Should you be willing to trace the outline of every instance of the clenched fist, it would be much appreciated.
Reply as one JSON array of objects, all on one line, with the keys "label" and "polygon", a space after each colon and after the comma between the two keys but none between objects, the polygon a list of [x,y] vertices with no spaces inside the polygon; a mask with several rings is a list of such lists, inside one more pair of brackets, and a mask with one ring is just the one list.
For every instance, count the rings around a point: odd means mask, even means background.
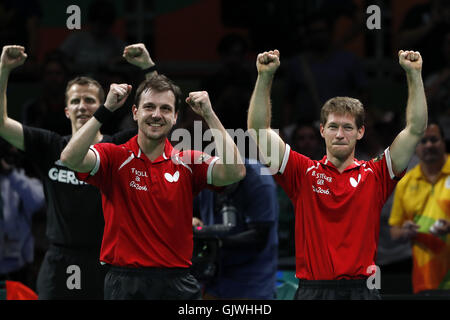
[{"label": "clenched fist", "polygon": [[190,92],[188,98],[187,96],[186,101],[191,107],[195,113],[205,118],[211,115],[212,115],[213,112],[211,104],[209,97],[208,92],[204,91],[200,91],[198,92]]},{"label": "clenched fist", "polygon": [[128,62],[141,68],[142,69],[146,69],[156,64],[152,61],[152,60],[144,44],[141,43],[130,45],[124,48],[123,56],[127,61]]},{"label": "clenched fist", "polygon": [[280,65],[280,52],[277,50],[272,50],[274,51],[270,51],[258,54],[256,62],[257,70],[259,74],[266,74],[273,75],[276,71]]},{"label": "clenched fist", "polygon": [[419,52],[417,51],[406,51],[400,50],[398,53],[399,59],[399,63],[406,72],[416,71],[420,72],[422,68],[422,62],[423,64],[422,58]]},{"label": "clenched fist", "polygon": [[131,92],[132,86],[127,84],[116,84],[114,83],[110,85],[110,89],[106,98],[106,100],[104,104],[106,108],[110,110],[110,111],[114,111],[122,106],[125,102],[128,96]]},{"label": "clenched fist", "polygon": [[2,69],[10,71],[24,63],[27,57],[27,55],[25,52],[25,48],[21,46],[14,45],[10,45],[8,46],[4,46],[2,52],[0,60],[0,66]]}]

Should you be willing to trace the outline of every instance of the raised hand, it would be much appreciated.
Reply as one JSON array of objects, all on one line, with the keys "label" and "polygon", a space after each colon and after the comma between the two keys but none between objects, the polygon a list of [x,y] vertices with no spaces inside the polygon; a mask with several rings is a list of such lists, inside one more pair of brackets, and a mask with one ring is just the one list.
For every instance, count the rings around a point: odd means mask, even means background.
[{"label": "raised hand", "polygon": [[278,50],[274,50],[258,54],[256,61],[257,70],[259,74],[264,74],[262,73],[273,75],[276,71],[280,65],[280,53]]},{"label": "raised hand", "polygon": [[423,64],[422,58],[419,52],[417,51],[406,51],[400,50],[398,53],[399,59],[399,63],[406,72],[410,72],[415,71],[421,72],[422,68],[422,62]]},{"label": "raised hand", "polygon": [[124,48],[123,56],[129,63],[137,66],[141,68],[141,69],[145,69],[155,65],[155,64],[151,58],[144,44],[143,43],[140,43],[136,44],[130,45]]},{"label": "raised hand", "polygon": [[0,68],[10,71],[17,67],[22,65],[25,61],[27,57],[27,55],[25,52],[25,48],[21,46],[13,45],[7,45],[9,46],[4,46],[2,52],[0,60]]},{"label": "raised hand", "polygon": [[106,98],[106,100],[104,104],[106,108],[110,110],[110,111],[114,111],[122,106],[131,92],[132,86],[127,84],[116,84],[114,83],[110,85],[110,89]]},{"label": "raised hand", "polygon": [[211,104],[208,93],[205,91],[200,91],[198,92],[190,92],[188,97],[186,98],[186,102],[190,105],[194,112],[204,118],[211,115],[213,112]]}]

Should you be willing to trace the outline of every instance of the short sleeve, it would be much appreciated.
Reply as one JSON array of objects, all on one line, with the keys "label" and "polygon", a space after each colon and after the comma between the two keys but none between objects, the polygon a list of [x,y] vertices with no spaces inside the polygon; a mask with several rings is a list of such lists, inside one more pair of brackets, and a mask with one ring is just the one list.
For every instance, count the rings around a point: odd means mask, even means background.
[{"label": "short sleeve", "polygon": [[96,163],[92,171],[87,173],[76,173],[77,178],[88,183],[97,187],[101,190],[102,186],[111,185],[110,180],[112,176],[110,168],[112,164],[112,155],[115,149],[120,147],[110,143],[99,143],[89,147],[94,153],[96,157]]},{"label": "short sleeve", "polygon": [[181,163],[183,165],[192,173],[193,179],[193,193],[196,195],[203,189],[207,187],[211,189],[214,189],[212,178],[212,170],[216,161],[220,159],[217,157],[211,156],[203,152],[195,150],[191,150],[180,153],[178,156]]},{"label": "short sleeve", "polygon": [[396,176],[393,171],[392,161],[390,155],[390,151],[388,147],[384,152],[384,153],[366,163],[365,166],[368,167],[364,170],[373,170],[379,182],[380,182],[381,192],[380,194],[382,203],[386,201],[393,191],[399,180],[405,175],[406,169],[399,175],[401,176]]},{"label": "short sleeve", "polygon": [[[286,144],[286,148],[280,168],[278,173],[273,176],[275,180],[283,189],[286,193],[290,199],[294,199],[299,191],[300,187],[301,178],[306,170],[308,165],[314,166],[314,162],[308,158],[292,150],[288,144]],[[316,165],[319,165],[318,161]]]},{"label": "short sleeve", "polygon": [[30,127],[23,125],[24,143],[24,153],[28,159],[33,159],[33,161],[42,172],[45,172],[55,161],[59,160],[61,152],[64,146],[63,139],[65,138],[53,132],[43,129]]}]

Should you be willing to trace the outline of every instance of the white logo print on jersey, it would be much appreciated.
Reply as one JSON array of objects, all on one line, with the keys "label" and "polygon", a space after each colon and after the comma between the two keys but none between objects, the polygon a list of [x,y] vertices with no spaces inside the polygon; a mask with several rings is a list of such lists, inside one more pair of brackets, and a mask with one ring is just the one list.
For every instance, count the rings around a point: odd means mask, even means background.
[{"label": "white logo print on jersey", "polygon": [[350,179],[350,183],[352,187],[356,188],[356,187],[359,183],[361,179],[361,174],[358,175],[358,179],[356,182],[356,179],[352,177]]},{"label": "white logo print on jersey", "polygon": [[179,179],[179,175],[180,177],[179,171],[177,171],[172,175],[169,173],[165,173],[164,176],[167,181],[172,183],[173,182],[177,182]]}]

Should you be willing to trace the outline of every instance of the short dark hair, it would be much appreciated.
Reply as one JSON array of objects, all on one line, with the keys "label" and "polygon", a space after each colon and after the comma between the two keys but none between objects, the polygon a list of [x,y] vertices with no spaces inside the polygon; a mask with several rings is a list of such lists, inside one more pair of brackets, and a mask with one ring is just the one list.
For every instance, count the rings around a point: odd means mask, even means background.
[{"label": "short dark hair", "polygon": [[442,139],[443,140],[445,141],[445,135],[444,130],[441,124],[437,119],[433,117],[429,117],[428,119],[427,126],[428,127],[431,125],[435,125],[437,126]]},{"label": "short dark hair", "polygon": [[350,114],[355,118],[355,122],[358,129],[364,126],[365,119],[365,115],[364,108],[362,104],[358,99],[347,97],[335,97],[328,100],[323,106],[321,110],[320,118],[320,122],[323,126],[326,124],[329,114],[334,113],[342,115],[346,114]]},{"label": "short dark hair", "polygon": [[101,87],[100,83],[92,78],[85,76],[79,76],[69,81],[66,87],[65,96],[66,94],[66,101],[67,103],[68,95],[67,97],[68,92],[73,85],[78,85],[83,86],[92,85],[98,88],[98,98],[101,104],[104,103],[105,97],[105,93],[102,86]]},{"label": "short dark hair", "polygon": [[144,80],[139,86],[136,91],[134,103],[138,109],[140,101],[143,90],[150,89],[159,92],[172,91],[175,97],[175,114],[179,110],[182,103],[182,91],[178,86],[174,84],[174,82],[164,75],[158,74],[153,76],[149,79]]}]

